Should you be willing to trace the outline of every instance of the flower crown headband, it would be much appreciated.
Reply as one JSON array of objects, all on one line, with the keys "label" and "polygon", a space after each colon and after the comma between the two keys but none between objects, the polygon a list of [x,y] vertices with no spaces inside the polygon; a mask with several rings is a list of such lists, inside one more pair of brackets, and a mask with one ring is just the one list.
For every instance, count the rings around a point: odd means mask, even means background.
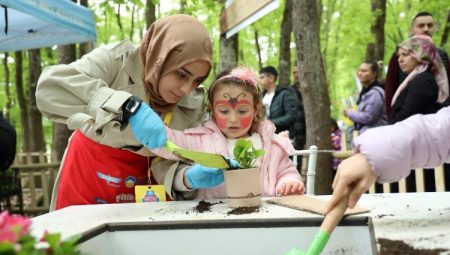
[{"label": "flower crown headband", "polygon": [[209,92],[211,93],[215,85],[225,80],[236,80],[242,82],[246,85],[255,90],[259,93],[259,89],[257,85],[258,81],[257,75],[256,74],[254,70],[248,67],[242,67],[244,66],[240,67],[237,67],[231,70],[230,74],[229,74],[222,77],[216,80],[210,87]]}]

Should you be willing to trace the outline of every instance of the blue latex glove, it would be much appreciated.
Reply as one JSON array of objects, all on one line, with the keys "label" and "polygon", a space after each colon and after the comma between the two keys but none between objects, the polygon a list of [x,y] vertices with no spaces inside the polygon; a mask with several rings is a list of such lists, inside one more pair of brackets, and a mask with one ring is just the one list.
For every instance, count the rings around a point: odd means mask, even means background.
[{"label": "blue latex glove", "polygon": [[239,162],[235,160],[230,158],[226,158],[231,168],[232,169],[236,169],[240,168],[240,166]]},{"label": "blue latex glove", "polygon": [[203,166],[203,165],[196,164],[190,167],[189,167],[187,171],[185,172],[185,176],[189,186],[194,189],[206,188],[210,188],[218,185],[222,183],[224,179],[223,171],[217,168],[212,168]]},{"label": "blue latex glove", "polygon": [[164,147],[166,143],[167,139],[166,132],[163,121],[161,119],[146,103],[142,102],[138,110],[135,114],[130,117],[128,121],[131,126],[132,133],[138,141],[145,146],[151,149]]}]

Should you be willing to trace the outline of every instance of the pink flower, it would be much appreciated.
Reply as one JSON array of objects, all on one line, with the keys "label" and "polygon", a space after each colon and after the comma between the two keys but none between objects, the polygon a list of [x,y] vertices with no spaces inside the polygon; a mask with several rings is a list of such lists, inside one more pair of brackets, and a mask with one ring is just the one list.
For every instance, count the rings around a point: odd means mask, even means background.
[{"label": "pink flower", "polygon": [[31,220],[25,217],[18,215],[10,215],[6,210],[0,214],[0,242],[10,242],[14,243],[21,237],[28,234],[31,224]]}]

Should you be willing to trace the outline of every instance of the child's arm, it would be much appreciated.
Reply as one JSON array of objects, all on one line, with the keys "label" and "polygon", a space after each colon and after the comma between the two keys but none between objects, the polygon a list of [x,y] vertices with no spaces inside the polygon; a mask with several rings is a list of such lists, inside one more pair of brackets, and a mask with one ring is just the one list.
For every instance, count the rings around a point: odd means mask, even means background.
[{"label": "child's arm", "polygon": [[293,162],[289,159],[289,155],[283,151],[284,156],[280,161],[279,165],[277,169],[277,180],[276,189],[277,195],[285,195],[300,194],[304,194],[305,190],[305,186],[302,180],[302,178],[297,169],[293,166]]},{"label": "child's arm", "polygon": [[450,159],[450,107],[446,107],[435,114],[423,115],[415,115],[405,120],[394,125],[370,129],[360,136],[355,139],[354,143],[355,151],[359,153],[345,160],[339,165],[336,177],[333,183],[333,196],[327,206],[327,211],[331,210],[344,194],[350,194],[348,205],[352,209],[362,194],[374,183],[377,178],[381,182],[388,182],[397,181],[409,174],[411,168],[422,167],[433,167]]},{"label": "child's arm", "polygon": [[368,130],[363,134],[355,139],[353,145],[355,151],[364,155],[372,167],[380,182],[392,182],[397,181],[409,175],[411,169],[422,167],[434,167],[444,162],[450,158],[450,107],[446,107],[435,114],[423,115],[415,115],[403,121],[390,126],[385,126]]}]

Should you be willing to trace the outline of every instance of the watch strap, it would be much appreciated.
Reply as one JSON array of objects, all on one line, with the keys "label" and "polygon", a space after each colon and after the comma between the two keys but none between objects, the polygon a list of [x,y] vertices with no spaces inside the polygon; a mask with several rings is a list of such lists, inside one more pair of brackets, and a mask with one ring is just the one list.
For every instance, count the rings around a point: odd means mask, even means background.
[{"label": "watch strap", "polygon": [[139,109],[143,101],[138,97],[137,96],[133,96],[128,99],[125,102],[122,106],[122,109],[121,114],[119,114],[121,118],[119,119],[122,123],[127,122],[128,122],[129,118],[136,113]]}]

